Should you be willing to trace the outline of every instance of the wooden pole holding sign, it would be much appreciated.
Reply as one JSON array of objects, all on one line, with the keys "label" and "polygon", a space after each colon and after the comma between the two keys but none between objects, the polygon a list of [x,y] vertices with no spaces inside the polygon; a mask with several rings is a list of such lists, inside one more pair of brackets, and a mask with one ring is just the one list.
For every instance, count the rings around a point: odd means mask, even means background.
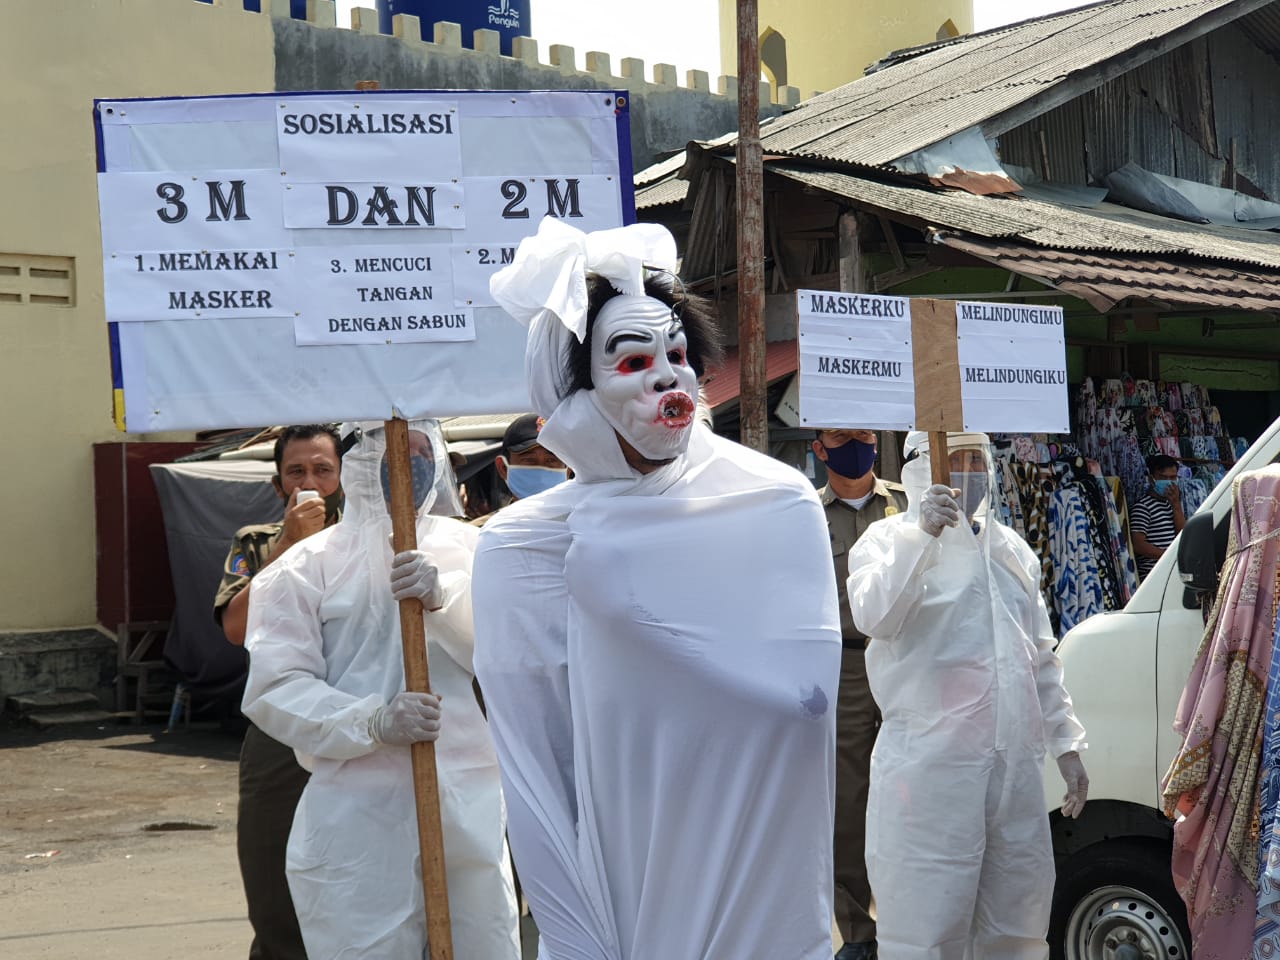
[{"label": "wooden pole holding sign", "polygon": [[[434,741],[414,742],[410,748],[430,960],[453,960],[453,951],[436,759]],[[407,420],[396,418],[384,422],[391,502],[392,541],[394,553],[417,549],[416,518]],[[406,692],[431,693],[423,606],[416,597],[399,601]],[[358,91],[379,90],[380,81],[363,79],[355,84]]]},{"label": "wooden pole holding sign", "polygon": [[933,483],[950,486],[950,473],[947,455],[947,433],[963,431],[960,370],[955,302],[947,300],[920,299],[912,301],[911,318],[916,414],[916,429],[928,432]]},{"label": "wooden pole holding sign", "polygon": [[[434,741],[412,743],[411,755],[430,960],[452,960],[453,956],[448,895]],[[390,487],[393,550],[397,553],[416,549],[416,522],[407,420],[393,419],[384,422]],[[417,597],[399,601],[406,690],[412,692],[431,692],[423,607]]]}]

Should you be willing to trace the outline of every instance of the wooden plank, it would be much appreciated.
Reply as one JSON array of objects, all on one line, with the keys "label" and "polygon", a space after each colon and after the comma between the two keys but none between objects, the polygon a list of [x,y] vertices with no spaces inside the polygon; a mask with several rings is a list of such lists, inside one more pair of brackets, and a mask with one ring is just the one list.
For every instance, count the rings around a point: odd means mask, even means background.
[{"label": "wooden plank", "polygon": [[912,299],[911,304],[913,367],[915,384],[916,429],[930,432],[931,470],[933,483],[949,484],[949,467],[946,455],[946,432],[963,432],[963,426],[956,312],[954,301],[931,299]]}]

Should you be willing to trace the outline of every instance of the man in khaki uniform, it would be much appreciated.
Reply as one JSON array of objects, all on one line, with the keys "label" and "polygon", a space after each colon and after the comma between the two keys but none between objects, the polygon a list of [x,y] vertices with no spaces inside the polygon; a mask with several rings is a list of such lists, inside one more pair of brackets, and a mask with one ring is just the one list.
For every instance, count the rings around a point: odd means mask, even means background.
[{"label": "man in khaki uniform", "polygon": [[[309,777],[291,750],[251,724],[246,731],[240,759],[237,849],[254,938],[249,951],[250,960],[307,960],[285,875],[285,850],[296,806]],[[340,442],[335,428],[324,425],[287,426],[276,443],[274,452],[277,474],[271,479],[279,497],[286,502],[284,519],[274,523],[251,525],[238,529],[224,565],[224,575],[214,603],[214,615],[231,644],[243,645],[252,578],[295,544],[337,521],[341,509]],[[302,490],[314,491],[320,497],[297,501]]]},{"label": "man in khaki uniform", "polygon": [[876,954],[875,923],[869,914],[872,899],[864,860],[866,812],[871,756],[881,716],[869,689],[864,659],[866,638],[853,624],[846,590],[849,549],[873,522],[906,510],[908,500],[902,486],[875,477],[876,434],[866,429],[821,430],[813,444],[814,454],[827,465],[828,483],[819,493],[826,514],[839,597],[843,651],[837,711],[837,745],[834,850],[835,920],[844,943],[835,960],[872,960]]}]

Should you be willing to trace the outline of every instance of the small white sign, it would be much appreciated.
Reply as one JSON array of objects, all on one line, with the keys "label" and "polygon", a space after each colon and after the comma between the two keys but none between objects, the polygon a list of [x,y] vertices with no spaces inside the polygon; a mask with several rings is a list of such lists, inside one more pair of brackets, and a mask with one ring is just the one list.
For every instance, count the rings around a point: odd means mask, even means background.
[{"label": "small white sign", "polygon": [[487,306],[496,304],[489,292],[489,281],[494,273],[513,262],[518,243],[496,241],[480,243],[456,244],[451,247],[455,299],[459,306]]},{"label": "small white sign", "polygon": [[247,317],[291,317],[297,311],[295,273],[296,259],[292,251],[271,249],[232,250],[180,250],[110,253],[105,257],[104,302],[107,315],[120,322]]},{"label": "small white sign", "polygon": [[413,182],[307,182],[287,181],[284,185],[284,225],[289,228],[336,228],[461,229],[465,227],[462,186],[456,181],[437,183]]},{"label": "small white sign", "polygon": [[219,170],[197,172],[183,171],[99,173],[98,177],[103,251],[140,250],[199,250],[265,247],[286,248],[292,246],[283,222],[279,176],[265,170]]},{"label": "small white sign", "polygon": [[465,180],[468,231],[471,235],[490,237],[507,242],[515,242],[536,232],[538,223],[546,216],[556,217],[583,231],[605,229],[622,221],[618,179],[610,175],[566,175],[546,177],[470,177]]},{"label": "small white sign", "polygon": [[339,316],[335,310],[332,316],[317,315],[313,312],[294,318],[295,341],[298,346],[307,346],[410,343],[415,342],[460,342],[476,340],[474,313],[469,308],[449,307],[434,311],[417,308],[400,311],[381,311],[362,316]]},{"label": "small white sign", "polygon": [[956,302],[959,361],[964,428],[971,431],[1033,433],[1067,433],[1070,429],[1063,311],[1061,307],[974,302]]},{"label": "small white sign", "polygon": [[282,99],[277,103],[276,123],[281,175],[294,181],[322,181],[335,170],[354,171],[377,180],[440,182],[462,175],[460,124],[456,102],[371,96],[340,99],[305,97]]},{"label": "small white sign", "polygon": [[298,345],[448,341],[466,341],[476,339],[474,320],[469,310],[456,308],[447,245],[415,245],[352,246],[299,249],[298,255],[300,275],[309,278],[299,293],[299,315],[294,324]]},{"label": "small white sign", "polygon": [[906,430],[914,427],[915,395],[909,298],[825,291],[799,290],[798,297],[801,425],[810,428],[856,428]]}]

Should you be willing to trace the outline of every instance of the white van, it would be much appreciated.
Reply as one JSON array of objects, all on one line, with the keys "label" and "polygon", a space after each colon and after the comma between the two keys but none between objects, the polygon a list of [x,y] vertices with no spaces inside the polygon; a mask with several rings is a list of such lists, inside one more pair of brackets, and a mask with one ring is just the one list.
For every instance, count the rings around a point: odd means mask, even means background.
[{"label": "white van", "polygon": [[[1225,550],[1231,507],[1232,481],[1239,473],[1260,468],[1280,458],[1280,419],[1274,423],[1215,488],[1122,610],[1093,617],[1069,631],[1059,647],[1069,691],[1087,734],[1088,750],[1082,755],[1090,780],[1088,804],[1079,820],[1064,819],[1054,806],[1051,815],[1057,878],[1049,940],[1054,960],[1191,960],[1184,906],[1171,881],[1172,822],[1163,815],[1159,785],[1182,741],[1172,728],[1176,710],[1204,631],[1200,599],[1207,591],[1211,603]],[[1060,801],[1065,788],[1051,758],[1045,773],[1046,798]]]}]

